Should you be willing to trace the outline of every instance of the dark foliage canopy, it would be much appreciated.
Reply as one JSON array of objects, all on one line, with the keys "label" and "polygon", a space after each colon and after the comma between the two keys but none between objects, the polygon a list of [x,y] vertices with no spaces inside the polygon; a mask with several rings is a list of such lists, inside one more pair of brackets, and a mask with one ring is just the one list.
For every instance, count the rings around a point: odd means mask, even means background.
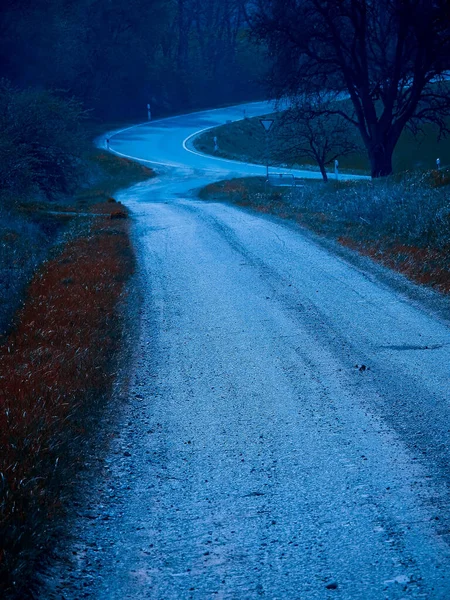
[{"label": "dark foliage canopy", "polygon": [[145,118],[147,102],[151,102],[154,115],[209,105],[233,102],[261,95],[261,88],[255,83],[262,75],[263,61],[257,59],[258,51],[249,43],[242,2],[237,0],[79,0],[11,0],[2,7],[0,15],[0,74],[20,87],[36,87],[65,90],[69,96],[78,97],[97,116],[107,119]]},{"label": "dark foliage canopy", "polygon": [[66,193],[71,191],[79,172],[80,155],[85,142],[84,131],[82,125],[85,114],[78,102],[62,98],[52,92],[40,90],[18,90],[5,81],[0,81],[0,189],[4,198],[8,197],[12,200],[38,192],[44,193],[49,198],[60,192]]}]

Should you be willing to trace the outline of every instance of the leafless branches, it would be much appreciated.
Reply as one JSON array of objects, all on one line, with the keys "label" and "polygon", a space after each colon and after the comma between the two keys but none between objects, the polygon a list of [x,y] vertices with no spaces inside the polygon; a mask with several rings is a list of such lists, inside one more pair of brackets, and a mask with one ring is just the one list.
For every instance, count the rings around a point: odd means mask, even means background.
[{"label": "leafless branches", "polygon": [[268,44],[275,61],[271,84],[277,97],[309,94],[321,91],[346,92],[351,102],[351,111],[340,109],[340,116],[357,126],[370,158],[373,176],[388,175],[392,170],[392,154],[401,133],[407,125],[416,130],[422,122],[434,122],[443,133],[447,130],[446,117],[450,115],[450,88],[443,77],[450,68],[450,2],[445,0],[320,0],[257,0],[258,9],[253,16],[252,25],[255,36]]},{"label": "leafless branches", "polygon": [[340,110],[336,109],[336,102],[322,94],[315,94],[302,99],[285,112],[277,125],[277,147],[275,151],[279,160],[288,160],[293,164],[300,164],[305,157],[314,160],[319,167],[325,182],[327,178],[326,166],[343,156],[356,151],[358,148],[354,138],[351,133],[348,121],[339,114]]}]

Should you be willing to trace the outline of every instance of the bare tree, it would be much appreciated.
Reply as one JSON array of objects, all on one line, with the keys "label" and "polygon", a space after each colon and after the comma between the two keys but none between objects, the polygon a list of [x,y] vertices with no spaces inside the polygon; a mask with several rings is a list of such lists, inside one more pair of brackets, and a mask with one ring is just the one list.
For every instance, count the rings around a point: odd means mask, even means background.
[{"label": "bare tree", "polygon": [[272,90],[278,97],[308,93],[314,90],[330,90],[346,94],[350,101],[328,113],[339,115],[358,128],[368,153],[373,177],[389,175],[392,171],[392,153],[405,126],[416,130],[424,122],[436,122],[442,134],[447,131],[446,117],[450,114],[449,88],[445,77],[450,65],[450,0],[255,0],[256,7],[248,17],[257,38],[267,43],[275,62],[271,83]]},{"label": "bare tree", "polygon": [[328,181],[326,167],[337,159],[358,150],[358,146],[354,138],[349,131],[349,124],[342,116],[333,114],[333,107],[332,103],[323,99],[321,95],[316,95],[302,100],[283,113],[278,122],[276,135],[277,145],[273,153],[278,160],[284,162],[288,161],[290,165],[299,164],[306,158],[311,159],[316,162],[320,169],[324,182]]}]

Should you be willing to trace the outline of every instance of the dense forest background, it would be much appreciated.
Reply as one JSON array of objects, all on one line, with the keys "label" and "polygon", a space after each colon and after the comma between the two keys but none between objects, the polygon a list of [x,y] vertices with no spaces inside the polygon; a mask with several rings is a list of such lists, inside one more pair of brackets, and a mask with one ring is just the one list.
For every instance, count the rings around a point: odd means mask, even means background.
[{"label": "dense forest background", "polygon": [[146,104],[151,102],[153,114],[157,115],[262,97],[264,93],[260,82],[264,79],[265,63],[261,49],[249,41],[242,0],[105,0],[11,0],[2,10],[0,17],[0,61],[3,77],[19,88],[53,89],[80,100],[86,109],[92,109],[92,115],[103,120],[114,120],[146,118]]}]

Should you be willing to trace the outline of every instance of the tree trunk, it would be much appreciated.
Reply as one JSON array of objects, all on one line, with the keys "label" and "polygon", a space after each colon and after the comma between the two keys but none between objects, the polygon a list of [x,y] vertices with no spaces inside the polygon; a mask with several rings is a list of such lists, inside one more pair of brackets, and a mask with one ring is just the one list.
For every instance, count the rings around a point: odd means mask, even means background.
[{"label": "tree trunk", "polygon": [[178,0],[178,37],[177,60],[178,71],[184,75],[185,75],[188,51],[188,25],[186,21],[186,13],[185,0]]},{"label": "tree trunk", "polygon": [[371,167],[371,174],[372,178],[376,178],[388,176],[392,174],[392,160],[393,150],[385,147],[377,147],[379,148],[369,149],[369,156]]},{"label": "tree trunk", "polygon": [[328,176],[326,171],[325,166],[324,164],[319,162],[319,166],[323,179],[323,180],[325,183],[328,182]]},{"label": "tree trunk", "polygon": [[393,171],[392,164],[392,160],[393,152],[400,136],[402,128],[391,129],[377,136],[379,141],[377,142],[372,139],[372,143],[366,144],[371,167],[371,174],[372,178],[385,177],[391,175]]}]

